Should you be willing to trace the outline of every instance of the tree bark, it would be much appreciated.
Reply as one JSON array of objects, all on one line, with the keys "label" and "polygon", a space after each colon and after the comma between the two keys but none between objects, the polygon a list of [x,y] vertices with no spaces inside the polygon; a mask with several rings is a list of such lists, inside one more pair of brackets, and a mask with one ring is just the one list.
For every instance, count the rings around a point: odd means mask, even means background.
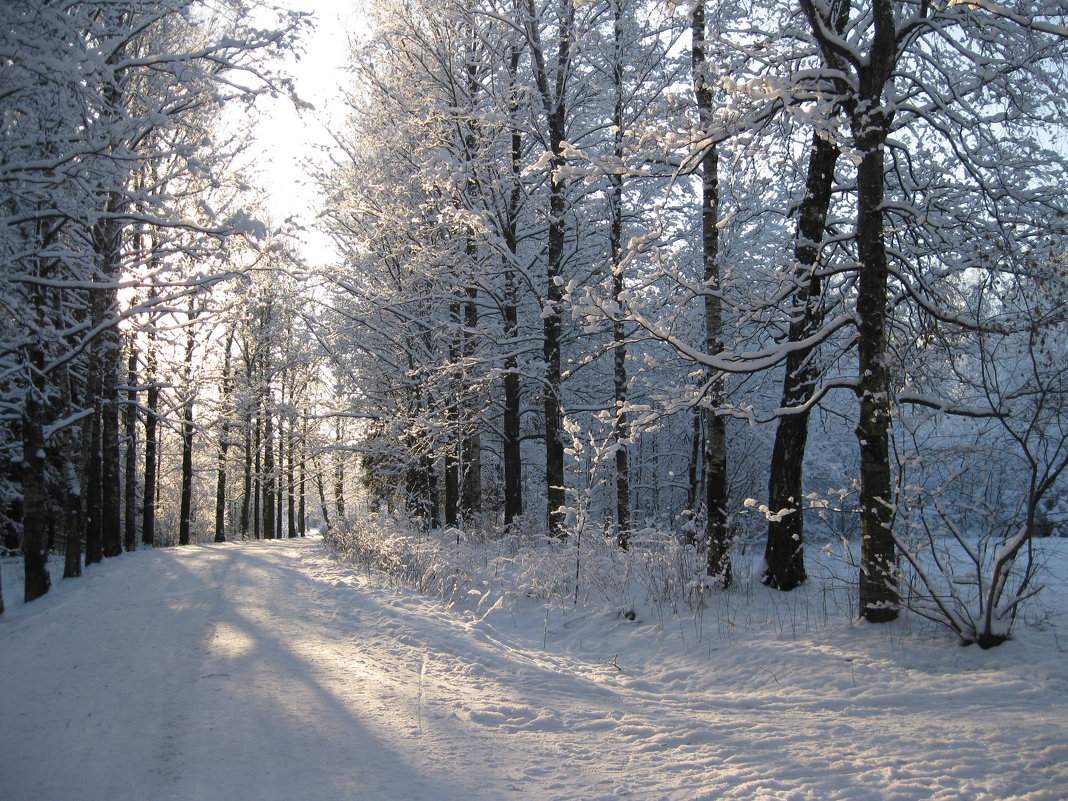
[{"label": "tree bark", "polygon": [[274,436],[273,417],[269,404],[269,396],[265,394],[261,408],[261,415],[264,420],[263,447],[263,539],[274,539],[276,535],[275,503],[276,505],[275,486]]},{"label": "tree bark", "polygon": [[[709,576],[726,588],[732,582],[728,509],[727,441],[725,419],[716,412],[725,399],[725,383],[722,374],[709,370],[705,374],[706,392],[704,412],[704,473],[707,562]],[[714,145],[709,145],[701,160],[702,200],[701,218],[703,274],[705,289],[705,350],[714,355],[722,350],[722,290],[718,260],[719,228],[718,151]],[[694,87],[702,130],[711,127],[714,111],[714,98],[705,74],[707,68],[705,0],[698,0],[692,12],[692,58]]]},{"label": "tree bark", "polygon": [[155,544],[155,514],[157,491],[158,435],[158,423],[159,387],[156,378],[155,331],[150,324],[148,338],[146,360],[146,410],[144,422],[145,438],[143,499],[142,504],[142,544],[152,548]]},{"label": "tree bark", "polygon": [[248,539],[250,527],[250,515],[253,491],[252,417],[250,412],[246,410],[244,424],[244,456],[243,491],[240,515],[240,532],[242,541]]},{"label": "tree bark", "polygon": [[125,468],[124,485],[124,546],[126,551],[136,550],[138,540],[137,523],[137,499],[138,495],[137,474],[137,401],[138,397],[137,384],[137,351],[135,339],[131,335],[128,348],[127,378],[128,384],[126,405],[124,409]]},{"label": "tree bark", "polygon": [[[808,432],[809,410],[785,413],[778,421],[769,475],[768,506],[774,516],[769,520],[763,581],[768,586],[785,591],[796,588],[807,579],[803,553],[804,530],[802,506],[803,492],[803,465]],[[821,286],[818,265],[839,151],[836,144],[814,133],[809,161],[805,195],[801,203],[794,252],[796,285],[790,306],[789,343],[800,343],[815,335],[822,321],[820,302]],[[813,363],[814,346],[790,351],[786,361],[781,402],[782,409],[789,410],[805,405],[812,399],[819,373]]]},{"label": "tree bark", "polygon": [[550,171],[546,271],[546,296],[542,305],[544,375],[542,392],[545,433],[545,471],[547,502],[547,529],[551,537],[566,537],[563,527],[565,496],[564,458],[565,449],[562,434],[561,390],[562,386],[561,355],[564,247],[566,236],[567,195],[563,169],[566,165],[564,150],[567,134],[568,105],[567,100],[568,84],[571,72],[571,42],[575,12],[574,0],[559,0],[556,62],[553,68],[552,85],[540,39],[533,0],[528,0],[527,21],[535,79],[546,117],[550,153],[549,166]]},{"label": "tree bark", "polygon": [[229,402],[232,391],[231,367],[232,363],[232,349],[234,338],[234,330],[232,326],[227,333],[224,349],[224,359],[221,379],[222,419],[220,427],[217,455],[217,464],[214,542],[226,542],[226,518],[225,514],[227,501],[227,453],[230,444]]},{"label": "tree bark", "polygon": [[27,388],[22,417],[22,440],[23,452],[21,476],[23,499],[23,527],[24,601],[29,602],[47,593],[52,582],[47,567],[48,540],[47,529],[48,518],[46,476],[47,465],[44,436],[44,419],[47,407],[43,400],[47,390],[44,372],[45,355],[40,343],[35,343],[26,351],[26,359],[32,374]]},{"label": "tree bark", "polygon": [[859,260],[858,312],[860,420],[856,431],[860,447],[861,563],[859,591],[860,614],[870,622],[886,622],[897,618],[900,599],[896,583],[896,552],[892,532],[893,517],[889,444],[891,414],[886,359],[886,328],[889,272],[885,244],[883,199],[885,183],[884,152],[894,113],[885,108],[882,95],[895,66],[896,33],[891,0],[873,0],[874,32],[868,64],[859,72],[859,101],[852,110],[851,123],[854,145],[861,158],[857,176],[857,212],[856,235]]},{"label": "tree bark", "polygon": [[520,107],[518,72],[521,50],[514,42],[509,50],[509,118],[511,122],[510,167],[511,190],[504,233],[508,254],[505,258],[504,280],[503,337],[507,349],[504,362],[503,461],[504,485],[504,524],[509,527],[523,512],[521,436],[521,400],[517,353],[518,319],[516,293],[515,265],[518,257],[518,218],[522,194],[522,131],[518,118]]},{"label": "tree bark", "polygon": [[[620,304],[624,303],[623,240],[623,178],[622,174],[624,117],[623,82],[624,78],[624,21],[623,0],[612,0],[613,28],[613,52],[612,75],[614,93],[613,126],[613,151],[618,171],[609,175],[610,229],[609,247],[615,300]],[[626,362],[626,333],[623,322],[618,319],[613,322],[613,386],[614,416],[616,536],[618,545],[623,548],[628,547],[631,524],[630,507],[629,446],[630,426],[626,408],[627,377]]]},{"label": "tree bark", "polygon": [[187,318],[187,332],[184,365],[186,398],[183,407],[181,492],[179,522],[179,545],[186,545],[190,543],[191,528],[193,468],[194,410],[194,393],[192,383],[192,368],[195,345],[195,334],[193,323],[196,317],[191,300]]}]

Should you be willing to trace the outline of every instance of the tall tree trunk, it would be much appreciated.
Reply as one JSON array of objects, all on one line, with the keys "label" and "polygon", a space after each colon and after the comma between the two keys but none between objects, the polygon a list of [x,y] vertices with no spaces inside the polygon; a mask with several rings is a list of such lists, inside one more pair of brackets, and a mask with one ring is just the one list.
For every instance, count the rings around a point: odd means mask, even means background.
[{"label": "tall tree trunk", "polygon": [[270,402],[269,397],[265,395],[261,408],[261,413],[264,420],[263,450],[264,454],[263,467],[263,539],[274,539],[276,535],[276,520],[275,515],[276,491],[275,476],[273,415],[269,406]]},{"label": "tall tree trunk", "polygon": [[22,437],[23,455],[21,477],[23,500],[23,525],[24,601],[29,602],[47,593],[52,582],[47,567],[48,540],[47,523],[49,518],[46,479],[47,462],[45,449],[44,430],[47,405],[44,401],[47,389],[44,373],[45,353],[40,343],[34,343],[26,352],[26,361],[31,373],[22,415]]},{"label": "tall tree trunk", "polygon": [[[464,423],[465,432],[461,444],[461,462],[462,488],[460,504],[460,511],[465,523],[481,512],[482,501],[481,450],[481,438],[479,430],[478,411],[474,406],[472,400],[467,400],[465,404],[467,408]],[[476,302],[477,289],[470,287],[465,291],[468,299],[464,305],[464,347],[465,365],[471,366],[475,356],[475,338],[477,334],[478,314]],[[474,240],[468,250],[471,257],[475,255]]]},{"label": "tall tree trunk", "polygon": [[146,351],[146,409],[144,422],[145,440],[143,502],[142,503],[142,544],[152,548],[155,544],[155,529],[157,486],[159,386],[156,379],[156,368],[155,331],[150,321]]},{"label": "tall tree trunk", "polygon": [[[725,399],[725,382],[722,374],[709,370],[706,374],[704,472],[707,560],[709,575],[726,587],[732,582],[728,509],[727,441],[725,419],[716,412]],[[718,151],[714,145],[708,146],[701,161],[702,195],[702,251],[705,292],[705,350],[711,354],[719,353],[723,347],[722,290],[718,260],[719,228]],[[692,58],[694,87],[702,130],[710,129],[714,116],[714,97],[708,81],[707,70],[705,0],[698,0],[692,12]]]},{"label": "tall tree trunk", "polygon": [[287,514],[287,533],[289,538],[297,537],[296,502],[295,496],[296,488],[295,478],[296,474],[295,463],[296,453],[296,443],[297,437],[295,432],[296,420],[292,416],[288,417],[287,434],[287,497],[288,501]]},{"label": "tall tree trunk", "polygon": [[459,353],[456,343],[456,335],[461,325],[461,308],[457,299],[450,303],[450,320],[453,332],[449,338],[449,361],[452,366],[453,374],[450,378],[449,392],[451,397],[446,412],[446,450],[444,460],[445,479],[444,520],[446,527],[457,527],[460,523],[462,459],[458,453],[460,436],[458,404],[462,385],[457,365],[459,358]]},{"label": "tall tree trunk", "polygon": [[253,537],[257,540],[261,539],[262,505],[263,476],[262,471],[262,415],[258,413],[255,417],[254,442],[254,473],[252,510],[253,518]]},{"label": "tall tree trunk", "polygon": [[863,617],[872,622],[886,622],[897,618],[899,598],[895,577],[896,552],[892,532],[892,497],[889,452],[890,412],[886,366],[886,317],[888,268],[884,242],[882,205],[884,186],[883,143],[886,130],[873,113],[862,113],[854,123],[855,140],[863,156],[858,171],[858,202],[857,239],[860,267],[857,307],[859,320],[860,417],[856,431],[860,448],[860,489],[861,535],[860,610]]},{"label": "tall tree trunk", "polygon": [[[774,513],[769,520],[763,581],[768,586],[785,591],[794,589],[806,580],[803,551],[804,531],[802,506],[803,496],[803,465],[808,430],[809,410],[788,411],[805,405],[812,399],[819,374],[813,362],[814,347],[791,350],[786,360],[781,406],[787,412],[778,420],[769,475],[768,507]],[[789,343],[800,343],[815,335],[822,322],[820,297],[821,283],[818,271],[820,250],[824,235],[839,150],[836,144],[814,132],[808,167],[805,196],[801,202],[794,251],[796,285],[790,305]]]},{"label": "tall tree trunk", "polygon": [[[111,326],[101,334],[102,343],[101,418],[101,518],[102,552],[105,557],[113,557],[122,554],[122,531],[121,456],[119,430],[119,407],[118,368],[121,363],[121,351],[118,328]],[[110,293],[113,304],[115,292],[111,289]]]},{"label": "tall tree trunk", "polygon": [[504,234],[508,253],[505,257],[504,280],[503,335],[506,351],[503,381],[504,389],[503,432],[502,454],[504,479],[504,522],[507,527],[523,513],[522,481],[520,377],[518,371],[517,347],[518,327],[515,269],[518,256],[518,223],[519,207],[522,200],[522,131],[518,118],[520,103],[518,84],[518,71],[521,51],[518,45],[513,42],[509,55],[509,118],[511,122],[511,188]]},{"label": "tall tree trunk", "polygon": [[[481,447],[481,412],[476,395],[465,399],[464,404],[463,437],[460,450],[462,483],[460,513],[466,524],[481,513],[482,500]],[[477,274],[478,249],[475,230],[468,230],[465,249],[466,265],[470,271],[464,293],[463,347],[464,369],[465,373],[474,369],[476,356],[479,318],[477,302],[478,290],[472,278]],[[468,168],[467,192],[468,202],[474,204],[480,194],[480,188],[476,174],[478,133],[473,113],[465,122],[464,147]],[[466,67],[467,87],[467,103],[472,110],[476,107],[481,89],[477,56],[477,40],[471,31]]]},{"label": "tall tree trunk", "polygon": [[227,453],[230,443],[229,402],[232,391],[231,367],[232,363],[232,349],[235,333],[232,325],[227,333],[224,349],[224,359],[221,379],[222,417],[220,428],[217,455],[216,497],[214,542],[226,542],[226,536],[227,474]]},{"label": "tall tree trunk", "polygon": [[194,394],[192,378],[193,355],[195,348],[195,334],[194,323],[196,316],[191,299],[187,316],[187,331],[184,364],[185,392],[187,393],[183,407],[181,491],[179,522],[179,545],[186,545],[190,543],[192,507],[194,418]]},{"label": "tall tree trunk", "polygon": [[[612,0],[613,26],[613,46],[612,79],[615,98],[613,114],[613,154],[619,171],[610,175],[610,255],[613,278],[613,293],[618,304],[624,303],[623,238],[623,163],[624,101],[623,97],[624,63],[624,19],[623,0]],[[614,426],[613,435],[615,450],[616,535],[618,546],[628,548],[630,525],[629,441],[630,427],[626,409],[627,374],[626,367],[626,333],[622,319],[613,321],[613,354]]]},{"label": "tall tree trunk", "polygon": [[885,177],[884,151],[894,114],[884,106],[883,93],[895,66],[897,42],[892,0],[873,0],[874,35],[867,65],[860,72],[858,104],[850,111],[854,147],[861,157],[857,177],[857,212],[856,235],[859,260],[858,313],[860,419],[856,430],[860,448],[861,561],[859,588],[860,614],[870,622],[886,622],[897,618],[900,599],[896,583],[896,553],[892,530],[893,518],[889,442],[891,415],[886,359],[886,327],[889,271],[885,243],[883,202]]},{"label": "tall tree trunk", "polygon": [[135,338],[131,334],[128,346],[127,381],[127,402],[124,408],[125,471],[124,484],[124,547],[128,552],[136,549],[138,540],[137,523],[137,501],[138,495],[137,472],[137,402],[138,396],[137,351]]},{"label": "tall tree trunk", "polygon": [[[83,537],[85,545],[85,565],[100,563],[103,558],[103,543],[102,524],[101,425],[100,416],[95,408],[87,421],[83,436],[83,450],[86,459],[84,472],[85,494],[85,509],[83,519]],[[88,399],[94,399],[98,397],[99,376],[91,363],[86,395]]]},{"label": "tall tree trunk", "polygon": [[547,500],[547,529],[551,536],[566,537],[563,527],[565,496],[564,445],[562,434],[561,390],[562,386],[561,356],[564,249],[566,235],[567,195],[564,175],[568,112],[568,84],[571,73],[571,43],[575,15],[574,0],[559,0],[556,61],[550,76],[541,42],[534,1],[527,0],[527,23],[536,83],[546,117],[550,152],[549,167],[550,171],[546,271],[546,294],[542,309],[544,375],[542,391],[545,432],[545,473]]},{"label": "tall tree trunk", "polygon": [[300,537],[306,536],[307,521],[306,506],[307,437],[308,430],[306,414],[302,419],[300,445],[299,484],[299,507],[298,516]]},{"label": "tall tree trunk", "polygon": [[244,424],[244,458],[243,491],[240,515],[240,532],[242,541],[248,539],[250,527],[250,508],[252,503],[253,483],[252,417],[250,412],[246,410]]}]

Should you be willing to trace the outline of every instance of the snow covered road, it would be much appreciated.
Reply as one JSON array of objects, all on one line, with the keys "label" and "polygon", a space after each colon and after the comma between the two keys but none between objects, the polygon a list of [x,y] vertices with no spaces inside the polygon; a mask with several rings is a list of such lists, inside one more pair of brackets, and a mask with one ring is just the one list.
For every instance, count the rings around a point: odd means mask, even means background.
[{"label": "snow covered road", "polygon": [[[873,627],[825,631],[818,636],[706,642],[657,652],[656,635],[626,641],[636,625],[620,622],[623,645],[603,625],[588,628],[584,647],[574,632],[549,639],[550,629],[500,625],[509,615],[462,618],[417,595],[384,587],[330,557],[319,539],[200,546],[139,552],[110,561],[0,622],[0,798],[4,801],[301,801],[500,799],[688,799],[943,801],[1061,801],[1068,796],[1068,674],[1046,651],[1026,666],[1009,648],[988,655],[918,638],[907,661],[892,658],[902,645]],[[964,654],[976,660],[960,670]]]}]

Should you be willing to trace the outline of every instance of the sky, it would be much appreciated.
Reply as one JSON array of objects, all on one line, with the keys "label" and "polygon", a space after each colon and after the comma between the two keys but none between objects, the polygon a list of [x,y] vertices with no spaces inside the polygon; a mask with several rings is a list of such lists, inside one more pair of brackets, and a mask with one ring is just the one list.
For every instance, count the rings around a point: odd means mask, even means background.
[{"label": "sky", "polygon": [[308,175],[308,163],[324,160],[322,149],[331,145],[330,129],[340,127],[344,117],[343,91],[347,82],[345,68],[351,41],[360,37],[365,30],[361,19],[361,0],[284,0],[284,5],[315,15],[315,26],[306,34],[303,54],[285,65],[293,75],[298,95],[315,109],[298,111],[289,99],[277,98],[267,102],[257,127],[256,165],[251,171],[267,194],[267,210],[274,224],[294,216],[308,229],[303,236],[302,252],[313,264],[328,263],[337,257],[328,238],[312,229],[319,202],[319,192]]}]

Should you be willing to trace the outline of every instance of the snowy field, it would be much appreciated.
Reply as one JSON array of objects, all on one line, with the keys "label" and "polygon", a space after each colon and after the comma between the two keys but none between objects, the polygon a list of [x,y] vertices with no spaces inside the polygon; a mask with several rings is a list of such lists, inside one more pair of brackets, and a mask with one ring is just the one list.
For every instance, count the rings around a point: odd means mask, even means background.
[{"label": "snowy field", "polygon": [[652,618],[640,609],[633,622],[606,606],[577,611],[532,600],[473,609],[441,604],[335,559],[320,539],[198,546],[135,552],[90,568],[83,579],[59,582],[48,596],[27,606],[17,602],[17,563],[5,562],[3,584],[8,610],[0,622],[0,798],[4,801],[354,801],[505,799],[734,799],[749,801],[1064,801],[1068,793],[1068,602],[1065,541],[1047,543],[1048,587],[1012,642],[988,651],[958,645],[945,634],[908,618],[886,627],[853,623],[821,582],[784,596],[747,582],[697,615]]}]

